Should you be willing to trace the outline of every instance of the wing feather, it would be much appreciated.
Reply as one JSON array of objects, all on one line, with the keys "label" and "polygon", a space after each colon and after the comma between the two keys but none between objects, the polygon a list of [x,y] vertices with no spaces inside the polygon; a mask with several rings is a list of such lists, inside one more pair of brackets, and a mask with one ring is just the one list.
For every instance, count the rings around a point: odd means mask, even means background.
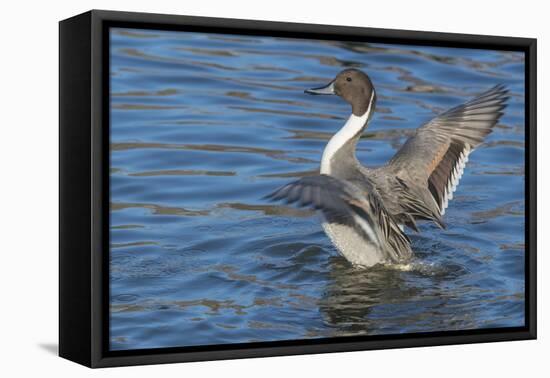
[{"label": "wing feather", "polygon": [[[443,215],[450,199],[458,184],[461,177],[470,153],[476,148],[493,129],[502,115],[509,97],[507,89],[502,85],[498,85],[463,104],[449,109],[418,129],[415,135],[409,138],[388,164],[388,169],[401,177],[411,187],[425,187],[429,192],[434,203],[425,203],[428,207],[433,206],[433,211]],[[441,221],[434,218],[436,222]]]}]

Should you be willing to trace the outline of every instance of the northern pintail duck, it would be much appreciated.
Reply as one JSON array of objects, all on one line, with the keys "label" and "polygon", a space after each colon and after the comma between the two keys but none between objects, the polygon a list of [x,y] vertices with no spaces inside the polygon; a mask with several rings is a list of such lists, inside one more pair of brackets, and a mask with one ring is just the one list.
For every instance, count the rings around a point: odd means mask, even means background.
[{"label": "northern pintail duck", "polygon": [[492,130],[502,115],[508,98],[506,88],[499,84],[467,102],[447,110],[417,129],[414,135],[409,138],[387,164],[377,168],[369,168],[360,164],[356,157],[356,145],[373,114],[376,103],[376,92],[370,78],[362,71],[355,69],[342,70],[327,86],[306,90],[306,93],[318,95],[337,95],[351,105],[351,114],[342,128],[331,138],[323,152],[319,175],[305,177],[281,187],[265,198],[320,210],[323,217],[323,228],[339,252],[354,265],[368,267],[381,263],[404,263],[413,256],[410,241],[404,231],[404,226],[418,232],[417,220],[432,221],[440,227],[445,228],[442,218],[462,175],[470,154]]}]

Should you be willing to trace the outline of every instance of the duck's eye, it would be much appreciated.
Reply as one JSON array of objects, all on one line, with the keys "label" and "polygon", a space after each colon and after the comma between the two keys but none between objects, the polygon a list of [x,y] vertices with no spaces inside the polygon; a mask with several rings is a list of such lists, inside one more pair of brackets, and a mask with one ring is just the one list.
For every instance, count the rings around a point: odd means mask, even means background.
[{"label": "duck's eye", "polygon": [[351,82],[352,80],[352,78],[351,77],[347,77],[346,80],[346,81]]}]

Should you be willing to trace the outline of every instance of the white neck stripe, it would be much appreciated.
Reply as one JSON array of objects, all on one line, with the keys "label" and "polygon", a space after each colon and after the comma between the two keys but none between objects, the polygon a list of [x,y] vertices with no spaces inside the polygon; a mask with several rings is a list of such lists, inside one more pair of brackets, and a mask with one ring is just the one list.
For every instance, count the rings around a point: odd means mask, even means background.
[{"label": "white neck stripe", "polygon": [[368,121],[372,110],[373,101],[375,96],[372,95],[367,109],[363,115],[358,116],[351,114],[344,126],[331,138],[325,148],[322,156],[320,173],[330,175],[331,173],[331,162],[333,157],[340,148],[362,130]]}]

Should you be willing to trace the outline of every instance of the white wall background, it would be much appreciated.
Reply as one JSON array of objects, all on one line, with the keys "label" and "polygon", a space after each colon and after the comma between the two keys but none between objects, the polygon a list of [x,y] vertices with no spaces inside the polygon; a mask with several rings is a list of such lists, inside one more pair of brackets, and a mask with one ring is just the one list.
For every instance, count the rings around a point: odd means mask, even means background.
[{"label": "white wall background", "polygon": [[[33,376],[79,377],[84,376],[133,377],[232,377],[351,376],[376,377],[489,377],[547,376],[549,372],[550,329],[547,321],[549,301],[543,298],[548,292],[548,246],[546,214],[550,211],[549,202],[542,197],[550,180],[544,172],[550,158],[547,147],[550,142],[545,105],[548,105],[550,33],[547,4],[543,1],[486,1],[458,0],[450,1],[328,0],[305,1],[291,0],[254,1],[236,0],[133,0],[29,1],[5,1],[2,7],[0,55],[0,168],[1,252],[0,275],[0,375],[4,377]],[[313,23],[532,37],[539,38],[538,77],[539,191],[539,341],[531,341],[303,356],[95,370],[86,369],[56,356],[57,331],[58,163],[58,100],[58,21],[92,8]]]}]

